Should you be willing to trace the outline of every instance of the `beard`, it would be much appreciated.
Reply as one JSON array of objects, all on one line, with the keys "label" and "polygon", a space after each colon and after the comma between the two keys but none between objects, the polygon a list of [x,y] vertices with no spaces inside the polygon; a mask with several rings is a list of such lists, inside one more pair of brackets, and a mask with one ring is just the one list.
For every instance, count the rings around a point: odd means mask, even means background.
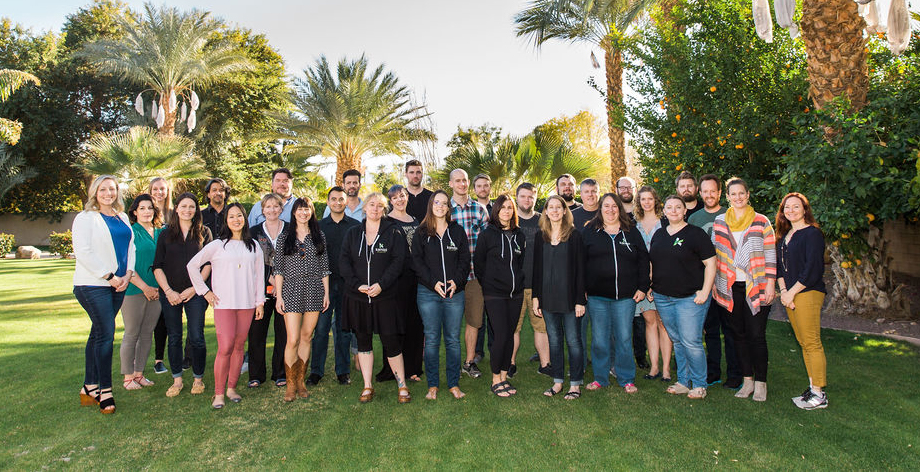
[{"label": "beard", "polygon": [[568,194],[564,193],[560,195],[566,202],[572,202],[574,199],[574,194]]},{"label": "beard", "polygon": [[634,198],[635,197],[631,194],[627,194],[629,195],[620,195],[621,201],[624,203],[632,203]]},{"label": "beard", "polygon": [[681,195],[681,199],[686,203],[688,203],[696,201],[696,196],[688,193],[688,194]]},{"label": "beard", "polygon": [[349,197],[354,197],[358,195],[358,189],[349,189],[347,190],[346,191],[346,195]]}]

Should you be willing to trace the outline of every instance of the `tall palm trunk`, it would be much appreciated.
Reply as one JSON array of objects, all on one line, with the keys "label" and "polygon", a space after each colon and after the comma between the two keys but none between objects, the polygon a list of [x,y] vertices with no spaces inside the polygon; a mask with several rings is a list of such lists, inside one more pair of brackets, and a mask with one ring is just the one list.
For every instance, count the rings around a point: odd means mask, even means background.
[{"label": "tall palm trunk", "polygon": [[857,111],[866,104],[869,83],[867,68],[866,39],[862,36],[865,25],[863,18],[858,14],[857,4],[851,0],[804,0],[801,27],[808,60],[807,71],[810,84],[809,94],[816,108],[821,108],[828,102],[839,96],[846,96]]},{"label": "tall palm trunk", "polygon": [[357,151],[354,145],[347,140],[343,140],[336,151],[337,166],[335,178],[336,185],[343,186],[343,173],[348,170],[355,169],[363,172],[361,165],[361,156]]},{"label": "tall palm trunk", "polygon": [[169,105],[169,90],[165,93],[160,93],[160,104],[165,112],[164,124],[158,128],[158,132],[163,135],[171,136],[175,134],[175,124],[177,116],[177,109],[171,109]]},{"label": "tall palm trunk", "polygon": [[622,53],[608,37],[601,45],[604,50],[605,60],[607,92],[607,101],[606,105],[607,111],[608,133],[610,149],[611,179],[613,183],[619,178],[627,175],[624,132],[622,126],[623,101],[622,78],[623,74]]}]

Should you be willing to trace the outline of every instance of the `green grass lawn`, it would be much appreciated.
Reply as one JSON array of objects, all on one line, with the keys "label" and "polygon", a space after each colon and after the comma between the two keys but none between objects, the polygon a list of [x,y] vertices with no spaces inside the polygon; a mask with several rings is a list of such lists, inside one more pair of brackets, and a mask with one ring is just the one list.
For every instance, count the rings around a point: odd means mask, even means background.
[{"label": "green grass lawn", "polygon": [[368,470],[437,469],[702,469],[718,465],[744,469],[915,469],[920,462],[920,366],[917,348],[887,339],[828,330],[823,332],[829,367],[829,409],[801,412],[789,401],[808,384],[800,353],[789,324],[770,322],[768,329],[771,365],[768,403],[733,398],[733,392],[716,386],[702,402],[666,395],[663,382],[638,379],[639,394],[627,395],[617,388],[587,393],[573,403],[540,395],[550,382],[525,360],[532,352],[530,329],[525,327],[516,384],[520,394],[507,400],[490,395],[487,379],[462,378],[461,387],[469,396],[457,402],[445,390],[436,402],[425,401],[425,384],[412,384],[413,403],[398,406],[393,382],[378,385],[378,396],[371,404],[359,405],[360,382],[343,388],[333,380],[330,351],[326,377],[307,400],[284,404],[281,390],[269,384],[255,390],[240,388],[245,400],[214,412],[210,407],[216,346],[211,315],[206,329],[209,358],[206,379],[208,395],[166,398],[169,375],[147,374],[157,385],[129,393],[121,388],[117,353],[122,328],[119,316],[113,370],[118,413],[103,417],[95,407],[80,408],[77,395],[83,376],[83,350],[90,322],[71,294],[72,260],[18,261],[0,261],[0,396],[2,400],[0,468],[22,470],[75,466],[81,469],[251,469],[273,468]]}]

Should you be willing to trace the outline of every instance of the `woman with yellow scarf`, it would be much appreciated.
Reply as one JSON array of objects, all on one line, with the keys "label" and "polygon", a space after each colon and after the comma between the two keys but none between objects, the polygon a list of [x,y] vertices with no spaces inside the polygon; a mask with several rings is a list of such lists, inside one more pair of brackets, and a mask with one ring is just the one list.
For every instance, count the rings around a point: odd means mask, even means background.
[{"label": "woman with yellow scarf", "polygon": [[731,326],[736,340],[739,359],[742,368],[743,384],[735,396],[741,398],[752,396],[755,401],[766,401],[767,385],[768,352],[765,334],[770,305],[775,297],[776,267],[775,236],[769,218],[756,212],[749,204],[749,191],[747,183],[739,178],[731,178],[726,185],[730,207],[725,214],[717,217],[713,225],[712,240],[716,250],[717,271],[713,294],[714,299],[731,313]]}]

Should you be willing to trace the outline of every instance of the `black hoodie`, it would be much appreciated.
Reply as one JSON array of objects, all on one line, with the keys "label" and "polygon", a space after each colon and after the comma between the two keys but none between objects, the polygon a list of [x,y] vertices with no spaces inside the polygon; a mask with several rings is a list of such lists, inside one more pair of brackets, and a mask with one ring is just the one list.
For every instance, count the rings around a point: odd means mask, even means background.
[{"label": "black hoodie", "polygon": [[[408,255],[406,236],[397,225],[382,218],[376,239],[372,243],[372,250],[368,252],[369,243],[366,238],[366,222],[348,229],[343,240],[339,264],[340,272],[346,288],[346,294],[356,298],[366,298],[369,302],[396,297],[396,283],[404,268]],[[372,285],[379,282],[382,292],[377,296],[372,298],[357,290],[362,285]]]},{"label": "black hoodie", "polygon": [[419,283],[435,292],[435,285],[439,282],[443,282],[446,290],[447,280],[453,280],[456,284],[456,293],[463,291],[469,274],[471,258],[468,239],[464,230],[458,223],[450,222],[443,236],[435,234],[428,236],[425,226],[418,226],[413,237],[411,254],[414,270],[417,275]]},{"label": "black hoodie", "polygon": [[483,295],[511,298],[522,294],[524,287],[524,273],[523,269],[524,253],[526,249],[526,237],[519,228],[512,230],[501,230],[494,224],[490,224],[478,237],[474,258],[474,269],[475,275],[482,288]]},{"label": "black hoodie", "polygon": [[585,248],[585,288],[588,296],[599,296],[612,299],[632,298],[637,290],[648,293],[650,284],[650,267],[648,251],[638,229],[632,226],[627,232],[622,230],[613,237],[601,229],[586,227],[582,234]]}]

